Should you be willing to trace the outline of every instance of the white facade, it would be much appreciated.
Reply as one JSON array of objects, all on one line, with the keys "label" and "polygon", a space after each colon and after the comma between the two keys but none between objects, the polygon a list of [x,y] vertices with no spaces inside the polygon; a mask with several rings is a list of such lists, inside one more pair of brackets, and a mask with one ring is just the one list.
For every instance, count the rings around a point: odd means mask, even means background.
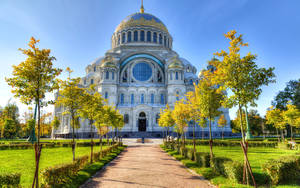
[{"label": "white facade", "polygon": [[[116,105],[120,112],[124,115],[125,125],[121,132],[124,137],[134,137],[142,135],[154,137],[162,137],[162,128],[158,126],[157,119],[161,109],[168,103],[173,108],[175,101],[183,97],[185,93],[194,89],[193,83],[198,83],[197,70],[192,64],[172,50],[172,45],[173,39],[166,27],[160,20],[153,15],[141,12],[130,15],[121,22],[112,36],[112,48],[106,52],[104,56],[97,59],[86,67],[86,76],[82,77],[81,81],[81,85],[87,87],[91,84],[96,84],[98,88],[98,92],[109,101],[109,104]],[[53,133],[57,135],[69,136],[71,132],[69,117],[62,115],[63,109],[55,108],[55,114],[62,119],[61,127]],[[82,124],[80,129],[76,131],[80,137],[87,137],[90,132],[87,122]],[[228,109],[223,109],[228,125],[230,122]],[[220,130],[214,123],[212,130],[219,134]],[[229,125],[223,129],[227,134],[231,133],[231,129]],[[207,128],[203,130],[197,127],[196,131],[199,136],[201,131],[208,132]]]}]

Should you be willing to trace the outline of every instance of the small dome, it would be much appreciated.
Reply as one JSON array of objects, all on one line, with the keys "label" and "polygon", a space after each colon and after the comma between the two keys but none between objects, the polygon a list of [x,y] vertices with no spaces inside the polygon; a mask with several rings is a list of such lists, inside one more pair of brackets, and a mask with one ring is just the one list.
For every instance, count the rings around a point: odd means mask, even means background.
[{"label": "small dome", "polygon": [[178,57],[179,56],[176,56],[174,57],[170,60],[171,62],[168,67],[169,69],[174,68],[176,68],[183,69],[184,67],[183,63],[181,61]]},{"label": "small dome", "polygon": [[113,63],[114,59],[112,56],[107,56],[103,59],[102,59],[101,63],[101,67],[104,68],[105,67],[116,68],[118,67],[114,64],[116,63]]},{"label": "small dome", "polygon": [[120,30],[122,30],[126,28],[138,26],[146,26],[153,27],[157,28],[166,32],[168,32],[167,28],[166,27],[161,20],[154,16],[150,14],[146,13],[136,13],[126,17],[118,26],[115,31],[116,32]]}]

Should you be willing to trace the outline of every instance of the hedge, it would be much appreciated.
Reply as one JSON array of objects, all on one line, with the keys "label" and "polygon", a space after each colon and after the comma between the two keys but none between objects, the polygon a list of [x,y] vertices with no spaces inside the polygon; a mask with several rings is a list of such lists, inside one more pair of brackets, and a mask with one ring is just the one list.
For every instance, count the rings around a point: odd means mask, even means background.
[{"label": "hedge", "polygon": [[[248,144],[249,147],[273,147],[273,148],[277,146],[277,141],[249,141]],[[240,141],[238,140],[213,140],[213,146],[240,146]],[[197,145],[209,145],[209,140],[196,140],[195,143]],[[186,140],[186,144],[189,145],[193,145],[193,141],[191,140]]]},{"label": "hedge", "polygon": [[200,167],[210,167],[210,154],[205,152],[196,152],[195,157],[196,162],[197,162]]},{"label": "hedge", "polygon": [[[68,182],[73,177],[79,172],[79,170],[83,169],[89,162],[90,155],[86,155],[84,156],[76,159],[75,162],[60,165],[44,169],[41,173],[42,185],[42,187],[60,187]],[[112,150],[117,149],[119,145],[117,144],[116,144],[112,146],[103,150],[102,153],[98,152],[94,153],[93,156],[95,161],[99,161],[101,157],[101,153],[103,157],[109,154]]]},{"label": "hedge", "polygon": [[[27,142],[28,143],[21,142],[23,143],[18,143],[4,144],[0,144],[0,150],[18,149],[32,149],[33,147],[33,145],[32,144]],[[45,142],[40,144],[44,145],[43,146],[43,148],[63,147],[72,147],[72,142]],[[79,147],[86,147],[91,145],[91,143],[89,142],[78,142],[75,144]],[[100,142],[94,142],[94,145],[100,145]],[[106,142],[102,142],[103,145],[107,145],[107,143]]]},{"label": "hedge", "polygon": [[214,172],[216,172],[221,175],[225,175],[224,176],[226,175],[225,170],[224,163],[230,161],[232,161],[232,159],[224,157],[214,157],[212,161],[211,167],[216,171]]},{"label": "hedge", "polygon": [[228,161],[224,163],[225,176],[229,178],[232,182],[237,183],[242,183],[243,175],[243,170],[244,166],[242,162],[234,161]]},{"label": "hedge", "polygon": [[295,181],[299,181],[300,173],[300,156],[285,156],[278,159],[269,160],[269,161],[262,165],[262,169],[267,173],[271,180],[272,184],[276,185],[280,183],[290,182]]},{"label": "hedge", "polygon": [[0,187],[19,187],[21,176],[21,174],[19,173],[11,173],[9,174],[0,174]]}]

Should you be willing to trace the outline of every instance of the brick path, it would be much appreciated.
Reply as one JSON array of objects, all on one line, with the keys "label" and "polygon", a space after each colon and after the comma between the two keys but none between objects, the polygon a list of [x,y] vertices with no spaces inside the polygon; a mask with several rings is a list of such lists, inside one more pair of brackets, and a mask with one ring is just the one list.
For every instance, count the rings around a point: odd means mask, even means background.
[{"label": "brick path", "polygon": [[174,159],[166,153],[157,145],[148,145],[137,144],[128,147],[114,160],[104,170],[100,171],[91,179],[80,187],[85,188],[99,187],[103,188],[136,187],[158,187],[162,188],[167,187],[182,187],[186,188],[193,187],[199,187],[203,188],[212,186],[208,184],[208,181],[203,179],[202,177],[191,173],[178,161]]}]

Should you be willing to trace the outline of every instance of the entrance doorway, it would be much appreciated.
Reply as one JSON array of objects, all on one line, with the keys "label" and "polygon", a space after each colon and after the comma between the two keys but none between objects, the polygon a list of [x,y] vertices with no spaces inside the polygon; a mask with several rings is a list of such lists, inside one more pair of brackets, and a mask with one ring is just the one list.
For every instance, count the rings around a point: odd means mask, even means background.
[{"label": "entrance doorway", "polygon": [[141,132],[145,132],[146,130],[146,114],[143,112],[142,111],[139,115],[138,122],[138,131]]}]

